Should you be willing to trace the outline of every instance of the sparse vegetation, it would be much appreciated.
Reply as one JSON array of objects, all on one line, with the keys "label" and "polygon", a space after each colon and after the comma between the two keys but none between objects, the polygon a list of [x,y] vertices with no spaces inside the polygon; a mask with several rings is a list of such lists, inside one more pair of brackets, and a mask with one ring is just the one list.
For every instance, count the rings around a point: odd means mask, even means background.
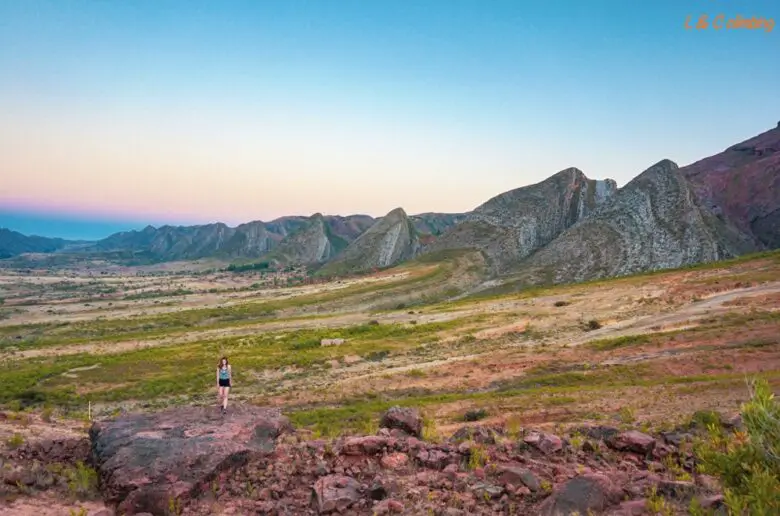
[{"label": "sparse vegetation", "polygon": [[[337,284],[305,292],[281,286],[270,296],[251,271],[226,275],[237,287],[198,275],[198,287],[184,279],[147,285],[147,296],[118,284],[108,298],[76,303],[30,304],[42,316],[27,323],[14,314],[0,328],[0,374],[5,386],[0,399],[19,438],[9,431],[6,446],[22,446],[29,436],[23,420],[87,426],[87,401],[100,417],[112,417],[126,410],[153,410],[176,404],[213,404],[213,365],[220,354],[230,355],[236,374],[235,402],[279,406],[298,428],[316,438],[376,434],[380,415],[393,405],[418,408],[423,414],[423,440],[443,442],[460,426],[492,428],[497,418],[504,420],[503,443],[522,441],[526,428],[556,422],[553,431],[562,434],[570,426],[585,422],[648,431],[679,426],[698,430],[722,423],[723,416],[710,407],[735,407],[744,397],[738,388],[748,372],[776,387],[780,378],[778,369],[780,316],[773,309],[780,297],[756,297],[720,307],[718,314],[681,315],[679,321],[649,322],[626,328],[625,321],[663,313],[667,319],[689,301],[669,304],[662,294],[647,295],[641,290],[660,287],[623,279],[586,286],[549,287],[498,298],[470,298],[453,301],[423,297],[427,285],[441,281],[454,269],[427,264],[402,269],[396,279],[373,283]],[[569,435],[566,458],[588,453],[610,455],[596,441],[576,432]],[[658,459],[660,470],[669,480],[690,481],[694,474],[678,456]],[[472,441],[474,452],[460,468],[492,472],[486,446]],[[62,469],[74,496],[90,492],[90,473]],[[648,510],[662,515],[672,503],[657,494],[648,494]],[[182,291],[191,304],[201,292],[222,300],[219,304],[183,306]],[[63,283],[55,292],[74,297],[80,289]],[[5,297],[15,310],[28,298]],[[321,346],[322,339],[345,339],[339,345]],[[578,307],[586,294],[588,314],[581,314]],[[753,490],[761,495],[761,475],[756,475]],[[630,312],[613,310],[619,299]],[[553,486],[540,478],[542,494]],[[662,283],[676,290],[683,280]],[[681,416],[701,409],[687,421]],[[83,287],[97,293],[101,286]],[[479,497],[497,495],[481,490]]]},{"label": "sparse vegetation", "polygon": [[751,399],[742,406],[743,430],[728,432],[718,423],[707,420],[708,437],[696,442],[695,451],[700,461],[699,471],[719,477],[724,485],[725,502],[731,514],[755,514],[761,516],[780,513],[780,404],[774,396],[768,382],[764,379],[756,379],[751,384]]}]

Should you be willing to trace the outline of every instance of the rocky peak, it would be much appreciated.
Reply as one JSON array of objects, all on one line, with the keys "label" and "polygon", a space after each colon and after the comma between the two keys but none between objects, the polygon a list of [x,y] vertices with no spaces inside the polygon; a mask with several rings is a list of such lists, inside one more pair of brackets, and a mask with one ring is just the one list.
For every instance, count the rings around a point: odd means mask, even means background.
[{"label": "rocky peak", "polygon": [[538,183],[508,191],[496,196],[474,209],[463,222],[456,225],[426,248],[426,253],[446,249],[470,248],[479,249],[487,255],[493,271],[499,273],[515,264],[550,242],[564,230],[586,217],[615,194],[617,186],[614,180],[590,180],[580,169],[569,167]]},{"label": "rocky peak", "polygon": [[734,227],[719,219],[707,209],[699,204],[690,186],[674,162],[664,159],[653,165],[637,176],[588,216],[564,232],[533,256],[515,267],[529,283],[549,282],[560,283],[615,276],[730,258],[755,249],[752,243]]},{"label": "rocky peak", "polygon": [[330,274],[363,271],[372,269],[389,267],[416,256],[420,249],[419,236],[412,222],[402,208],[396,208],[380,219],[356,239],[321,271],[322,274]]}]

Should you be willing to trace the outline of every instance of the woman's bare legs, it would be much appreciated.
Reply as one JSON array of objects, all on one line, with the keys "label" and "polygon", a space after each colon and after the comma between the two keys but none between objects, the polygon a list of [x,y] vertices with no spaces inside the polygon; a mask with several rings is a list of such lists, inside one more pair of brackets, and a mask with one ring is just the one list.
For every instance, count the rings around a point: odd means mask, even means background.
[{"label": "woman's bare legs", "polygon": [[228,400],[228,396],[230,389],[230,387],[224,387],[223,389],[224,395],[222,404],[223,410],[227,409]]},{"label": "woman's bare legs", "polygon": [[223,407],[223,401],[225,397],[225,387],[219,386],[218,387],[218,404]]}]

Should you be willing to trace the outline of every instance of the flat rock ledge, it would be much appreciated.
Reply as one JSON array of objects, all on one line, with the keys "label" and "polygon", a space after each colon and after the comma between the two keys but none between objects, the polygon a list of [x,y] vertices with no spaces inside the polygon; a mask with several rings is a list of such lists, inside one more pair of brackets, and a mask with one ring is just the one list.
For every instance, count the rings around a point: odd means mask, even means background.
[{"label": "flat rock ledge", "polygon": [[252,457],[273,453],[277,437],[292,430],[289,420],[274,409],[246,406],[234,406],[223,416],[217,407],[180,407],[152,413],[129,414],[110,421],[94,423],[90,430],[92,461],[98,470],[105,499],[109,503],[117,505],[118,513],[127,515],[145,513],[166,514],[170,507],[208,489],[208,485],[219,475],[241,467]]}]

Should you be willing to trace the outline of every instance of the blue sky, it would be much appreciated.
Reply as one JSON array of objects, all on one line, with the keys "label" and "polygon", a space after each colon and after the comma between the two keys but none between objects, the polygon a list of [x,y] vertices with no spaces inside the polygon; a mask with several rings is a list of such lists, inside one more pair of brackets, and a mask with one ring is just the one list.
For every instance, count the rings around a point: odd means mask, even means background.
[{"label": "blue sky", "polygon": [[0,8],[0,225],[28,233],[93,239],[116,229],[166,223],[241,222],[290,215],[367,213],[378,217],[399,205],[409,212],[469,210],[499,192],[540,181],[567,166],[578,166],[591,178],[614,178],[620,186],[660,159],[670,158],[682,166],[775,126],[780,116],[780,30],[684,30],[686,15],[756,16],[780,20],[779,1],[677,1],[418,1],[141,1],[125,2],[2,0]]}]

